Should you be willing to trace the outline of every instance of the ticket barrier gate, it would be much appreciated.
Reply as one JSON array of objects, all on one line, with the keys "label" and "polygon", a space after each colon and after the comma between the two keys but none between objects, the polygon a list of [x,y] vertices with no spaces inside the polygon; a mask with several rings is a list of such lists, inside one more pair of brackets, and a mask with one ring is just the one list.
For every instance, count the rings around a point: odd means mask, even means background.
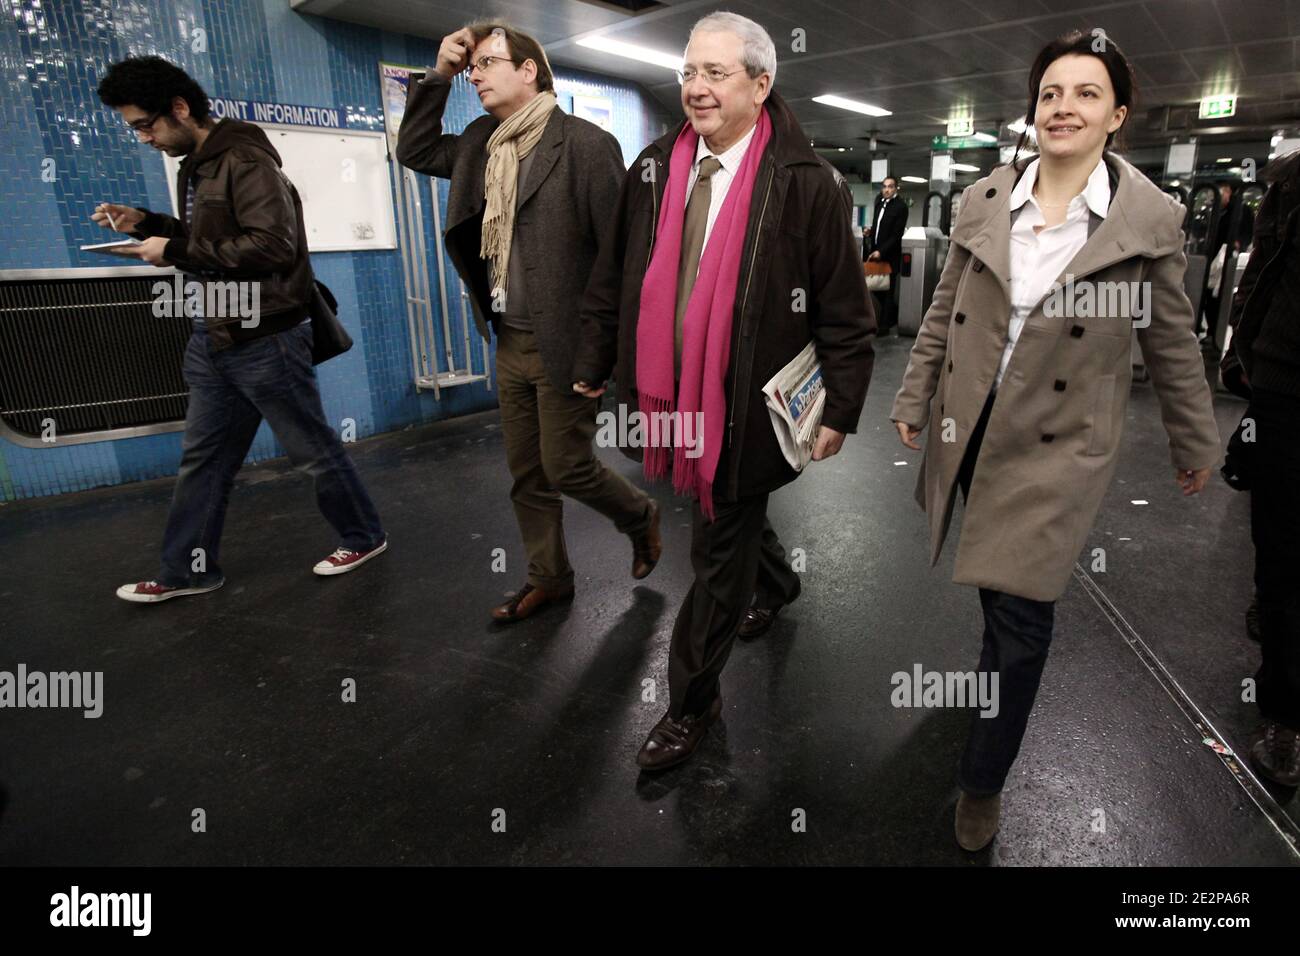
[{"label": "ticket barrier gate", "polygon": [[898,331],[900,335],[916,336],[937,284],[947,255],[949,241],[937,226],[912,226],[905,231],[902,241],[902,263],[898,284]]}]

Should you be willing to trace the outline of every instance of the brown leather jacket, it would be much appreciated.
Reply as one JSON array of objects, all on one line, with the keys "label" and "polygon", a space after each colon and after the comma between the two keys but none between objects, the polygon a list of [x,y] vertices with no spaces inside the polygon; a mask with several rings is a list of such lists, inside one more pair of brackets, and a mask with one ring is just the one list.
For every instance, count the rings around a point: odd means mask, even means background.
[{"label": "brown leather jacket", "polygon": [[255,322],[244,313],[224,316],[205,315],[205,325],[217,348],[279,332],[298,324],[306,317],[313,286],[301,201],[292,183],[282,174],[280,157],[260,126],[226,118],[218,123],[199,150],[180,163],[177,194],[183,204],[192,178],[194,197],[191,221],[187,223],[167,215],[143,210],[145,217],[134,235],[139,238],[166,236],[165,260],[205,283],[258,282],[258,313]]}]

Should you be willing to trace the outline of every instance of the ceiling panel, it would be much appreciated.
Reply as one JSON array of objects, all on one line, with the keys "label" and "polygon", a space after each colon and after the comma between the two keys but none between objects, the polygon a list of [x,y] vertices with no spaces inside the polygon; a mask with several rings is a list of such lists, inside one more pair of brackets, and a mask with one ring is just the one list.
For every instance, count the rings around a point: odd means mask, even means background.
[{"label": "ceiling panel", "polygon": [[[1267,140],[1268,125],[1300,125],[1300,0],[1084,0],[985,0],[673,0],[664,8],[636,17],[578,0],[308,0],[300,11],[318,4],[327,15],[392,30],[437,38],[474,18],[499,14],[543,41],[554,64],[623,77],[646,86],[671,117],[680,117],[679,88],[669,70],[581,48],[575,40],[593,30],[672,54],[683,50],[693,23],[721,5],[765,24],[778,48],[778,89],[815,138],[854,145],[874,127],[882,138],[901,144],[890,151],[901,160],[922,162],[931,140],[955,106],[969,106],[982,129],[1024,110],[1025,85],[1032,60],[1046,42],[1067,29],[1100,27],[1132,57],[1139,86],[1139,116],[1165,105],[1193,106],[1219,75],[1239,93],[1238,115],[1231,122]],[[811,96],[830,91],[893,109],[892,117],[872,118],[812,103]],[[1132,146],[1162,148],[1169,136],[1152,134],[1136,122],[1129,138]],[[791,50],[791,30],[806,30],[806,51]]]}]

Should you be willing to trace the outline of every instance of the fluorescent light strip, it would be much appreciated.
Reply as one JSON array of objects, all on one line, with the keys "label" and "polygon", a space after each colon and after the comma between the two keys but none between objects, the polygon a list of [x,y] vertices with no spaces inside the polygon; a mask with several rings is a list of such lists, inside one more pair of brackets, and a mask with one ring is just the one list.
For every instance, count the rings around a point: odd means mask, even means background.
[{"label": "fluorescent light strip", "polygon": [[577,40],[577,45],[598,51],[636,60],[676,71],[682,68],[683,60],[680,55],[676,56],[648,48],[599,36],[592,36]]},{"label": "fluorescent light strip", "polygon": [[959,163],[951,163],[948,168],[953,171],[966,172],[979,172],[980,168],[974,165]]},{"label": "fluorescent light strip", "polygon": [[901,176],[901,181],[920,184],[925,184],[929,181],[921,177],[913,176]]},{"label": "fluorescent light strip", "polygon": [[814,96],[812,101],[825,105],[873,116],[885,116],[892,115],[891,111],[869,104],[830,94]]}]

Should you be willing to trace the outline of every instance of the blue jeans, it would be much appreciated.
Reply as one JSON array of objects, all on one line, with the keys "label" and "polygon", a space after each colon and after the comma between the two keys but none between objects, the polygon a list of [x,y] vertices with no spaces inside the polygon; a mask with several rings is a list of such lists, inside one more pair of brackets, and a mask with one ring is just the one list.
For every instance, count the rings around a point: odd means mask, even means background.
[{"label": "blue jeans", "polygon": [[180,467],[164,536],[159,583],[170,586],[202,586],[222,581],[218,552],[230,490],[264,417],[295,468],[313,476],[319,510],[339,534],[342,546],[360,552],[378,546],[385,538],[379,517],[340,439],[325,419],[311,358],[311,325],[306,322],[294,328],[212,352],[206,332],[192,333],[184,359],[183,374],[190,391]]},{"label": "blue jeans", "polygon": [[[978,589],[985,623],[982,649],[977,673],[998,674],[998,711],[996,717],[984,718],[978,710],[972,713],[969,736],[958,770],[958,786],[971,796],[991,796],[1000,792],[1018,755],[1048,655],[1053,634],[1055,602],[1034,600],[988,588]],[[982,441],[996,395],[991,392],[973,431],[957,477],[964,499],[968,496]]]}]

